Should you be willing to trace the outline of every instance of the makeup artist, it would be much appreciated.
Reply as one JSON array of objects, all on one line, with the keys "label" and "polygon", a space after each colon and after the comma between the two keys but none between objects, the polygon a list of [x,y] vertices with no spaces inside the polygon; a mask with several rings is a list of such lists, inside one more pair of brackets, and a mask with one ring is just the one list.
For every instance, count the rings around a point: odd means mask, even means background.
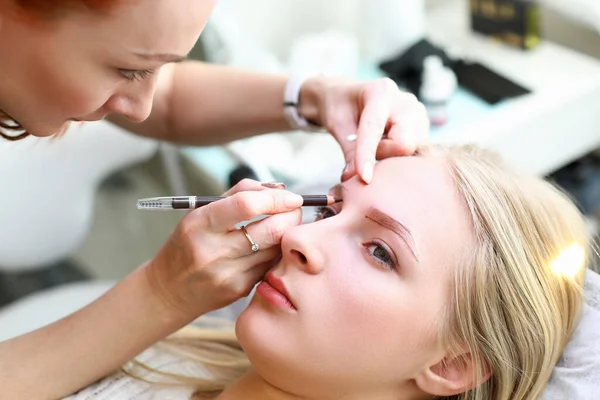
[{"label": "makeup artist", "polygon": [[[332,134],[343,149],[348,165],[341,179],[359,174],[367,185],[371,178],[375,159],[412,153],[428,132],[428,122],[423,108],[411,94],[402,93],[389,79],[361,82],[322,77],[301,78],[263,74],[184,60],[196,41],[215,5],[215,0],[0,0],[0,118],[4,140],[17,140],[29,135],[44,137],[63,132],[71,121],[94,121],[106,118],[140,135],[192,145],[210,145],[264,133],[302,127],[323,127]],[[67,395],[109,373],[153,343],[205,313],[224,306],[249,293],[278,255],[280,233],[285,226],[300,223],[300,196],[246,180],[227,192],[228,198],[189,213],[155,257],[143,265],[97,301],[62,320],[41,329],[0,344],[0,396],[15,399],[53,399]],[[233,229],[235,223],[265,213],[276,214],[241,231]]]}]

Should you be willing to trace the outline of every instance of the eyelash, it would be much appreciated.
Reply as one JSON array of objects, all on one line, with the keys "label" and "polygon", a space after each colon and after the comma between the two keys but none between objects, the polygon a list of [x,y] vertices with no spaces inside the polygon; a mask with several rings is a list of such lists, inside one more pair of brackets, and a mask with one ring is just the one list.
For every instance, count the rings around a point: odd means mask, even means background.
[{"label": "eyelash", "polygon": [[123,77],[129,81],[140,81],[146,78],[151,75],[155,72],[153,69],[137,70],[133,70],[121,69],[119,70]]},{"label": "eyelash", "polygon": [[333,215],[329,215],[332,216],[336,215],[336,212],[331,207],[325,206],[321,206],[316,209],[315,221],[317,221],[328,218],[329,216],[325,216],[325,213],[329,212]]},{"label": "eyelash", "polygon": [[[387,268],[394,272],[398,270],[398,266],[395,260],[395,258],[389,250],[377,241],[372,241],[365,244],[364,249],[368,256],[372,258],[374,261],[382,266]],[[368,249],[374,246],[378,249],[382,249],[385,253],[385,257],[389,261],[385,261],[375,256],[375,249],[372,253]]]},{"label": "eyelash", "polygon": [[[371,241],[364,244],[363,247],[366,254],[374,261],[380,265],[389,269],[395,272],[398,270],[398,265],[395,257],[392,251],[388,250],[385,245],[384,245],[378,241]],[[324,206],[317,208],[315,221],[319,221],[328,218],[337,214],[333,208]],[[375,250],[372,252],[368,249],[374,246],[378,249],[382,249],[385,253],[385,257],[389,261],[385,261],[375,256]],[[325,215],[330,212],[330,215]]]}]

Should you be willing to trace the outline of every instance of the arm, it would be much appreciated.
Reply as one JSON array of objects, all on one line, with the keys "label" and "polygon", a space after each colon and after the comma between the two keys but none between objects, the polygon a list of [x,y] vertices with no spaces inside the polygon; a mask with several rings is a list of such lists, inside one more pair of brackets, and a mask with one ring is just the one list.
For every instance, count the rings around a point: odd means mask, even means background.
[{"label": "arm", "polygon": [[[195,62],[163,66],[158,82],[150,117],[141,124],[134,123],[123,117],[113,116],[112,121],[133,132],[159,139],[194,145],[213,145],[264,133],[284,131],[290,129],[284,117],[283,100],[287,77]],[[330,77],[314,77],[305,81],[299,94],[298,114],[315,124],[325,127],[339,143],[345,156],[347,167],[342,176],[343,181],[357,173],[369,183],[376,158],[413,154],[417,146],[429,136],[429,121],[425,109],[414,95],[401,92],[392,80],[384,79],[362,82]],[[355,141],[348,141],[347,137],[354,134],[358,137]]]},{"label": "arm", "polygon": [[178,315],[163,305],[151,291],[144,266],[136,271],[95,302],[75,313],[55,323],[25,335],[0,343],[0,391],[15,399],[56,399],[70,394],[84,386],[114,371],[157,341],[189,322],[182,314]]},{"label": "arm", "polygon": [[[267,188],[257,182],[244,180],[226,193],[227,198],[193,211],[184,216],[175,230],[153,259],[132,273],[103,296],[88,306],[53,324],[16,338],[0,343],[0,398],[21,399],[56,399],[70,394],[114,371],[153,344],[207,312],[224,307],[247,295],[272,265],[272,260],[278,255],[281,236],[287,227],[300,224],[302,197],[285,191]],[[233,228],[237,222],[253,219],[266,213],[272,217],[253,223],[248,229],[261,246],[261,251],[254,254],[243,234]]]},{"label": "arm", "polygon": [[288,76],[261,73],[192,61],[182,63],[163,67],[158,83],[151,114],[147,120],[141,123],[134,123],[121,116],[110,116],[111,121],[133,132],[152,137],[182,143],[196,145],[213,145],[259,134],[289,130],[290,128],[285,119],[283,107],[283,95]]}]

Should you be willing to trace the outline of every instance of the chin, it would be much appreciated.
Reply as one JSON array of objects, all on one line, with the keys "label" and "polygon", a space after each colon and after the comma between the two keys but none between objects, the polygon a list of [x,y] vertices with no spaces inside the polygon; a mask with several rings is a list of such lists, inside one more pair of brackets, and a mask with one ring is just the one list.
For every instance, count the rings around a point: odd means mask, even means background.
[{"label": "chin", "polygon": [[[274,315],[264,308],[255,298],[251,303],[239,316],[236,325],[236,335],[240,344],[252,366],[253,370],[271,385],[301,398],[317,397],[318,393],[330,383],[327,371],[322,370],[320,357],[315,355],[310,347],[306,347],[306,341],[302,336],[303,331],[293,324],[293,321],[289,322],[282,320],[280,316]],[[336,370],[340,369],[336,364]]]},{"label": "chin", "polygon": [[[278,329],[258,304],[254,304],[255,300],[241,313],[237,320],[235,329],[238,340],[253,368],[262,378],[273,386],[288,390],[293,383],[289,375],[294,365],[295,356],[290,354],[286,348],[286,335]],[[291,344],[288,338],[287,347]]]},{"label": "chin", "polygon": [[260,310],[261,305],[257,304],[256,294],[246,308],[241,312],[236,321],[235,330],[236,335],[241,346],[245,349],[250,349],[254,347],[253,344],[261,338],[260,331],[260,327],[261,323],[267,323],[265,327],[268,331],[271,324],[264,320],[266,316],[262,315],[265,311]]},{"label": "chin", "polygon": [[72,123],[69,121],[63,121],[56,123],[41,123],[23,124],[23,128],[30,134],[37,137],[47,137],[64,134],[68,129]]},{"label": "chin", "polygon": [[256,362],[261,363],[265,361],[273,362],[278,365],[281,357],[286,358],[287,348],[293,342],[293,338],[288,332],[292,333],[286,326],[281,316],[269,312],[256,296],[255,296],[250,303],[237,319],[235,327],[236,335],[240,344],[252,362]]},{"label": "chin", "polygon": [[237,338],[253,367],[265,380],[278,387],[287,388],[294,392],[303,391],[302,387],[295,387],[298,383],[298,378],[302,377],[304,381],[310,375],[314,368],[305,369],[311,363],[307,363],[307,352],[302,343],[302,330],[298,328],[297,322],[290,315],[271,311],[261,300],[255,296],[250,303],[237,319],[235,329]]}]

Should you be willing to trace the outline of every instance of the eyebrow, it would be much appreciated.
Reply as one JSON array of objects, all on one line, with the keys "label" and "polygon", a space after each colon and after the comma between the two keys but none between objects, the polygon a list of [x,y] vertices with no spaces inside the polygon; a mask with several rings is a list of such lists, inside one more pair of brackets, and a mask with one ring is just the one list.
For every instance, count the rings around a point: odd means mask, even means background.
[{"label": "eyebrow", "polygon": [[[409,250],[417,262],[419,262],[419,258],[414,238],[410,229],[384,212],[374,207],[370,207],[365,215],[366,218],[395,233],[403,240],[409,249]],[[330,188],[330,193],[342,197],[347,190],[346,185],[339,183]]]},{"label": "eyebrow", "polygon": [[414,237],[409,229],[403,224],[381,211],[371,206],[368,210],[365,216],[368,219],[397,234],[406,244],[416,261],[419,262],[419,258],[416,249]]},{"label": "eyebrow", "polygon": [[162,53],[150,54],[140,53],[136,53],[136,55],[142,58],[149,60],[158,61],[168,63],[179,63],[184,61],[188,58],[187,55],[181,56],[181,55]]}]

